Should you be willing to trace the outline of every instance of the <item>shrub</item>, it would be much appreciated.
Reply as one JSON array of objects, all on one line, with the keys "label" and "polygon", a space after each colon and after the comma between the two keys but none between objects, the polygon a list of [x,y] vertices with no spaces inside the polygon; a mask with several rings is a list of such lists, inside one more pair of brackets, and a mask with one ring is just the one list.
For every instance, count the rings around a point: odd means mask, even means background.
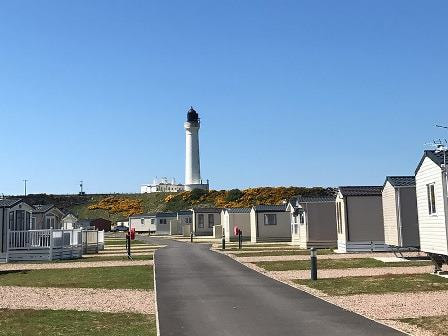
[{"label": "shrub", "polygon": [[243,192],[241,190],[237,189],[232,189],[227,192],[225,199],[228,202],[232,202],[236,201],[242,197],[243,196]]}]

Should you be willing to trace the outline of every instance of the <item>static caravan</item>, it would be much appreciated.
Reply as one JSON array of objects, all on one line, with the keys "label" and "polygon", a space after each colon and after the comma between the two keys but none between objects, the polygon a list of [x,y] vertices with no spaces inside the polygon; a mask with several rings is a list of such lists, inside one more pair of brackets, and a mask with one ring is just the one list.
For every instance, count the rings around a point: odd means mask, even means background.
[{"label": "static caravan", "polygon": [[282,205],[259,205],[252,207],[250,214],[250,225],[251,241],[252,243],[261,242],[291,242],[291,236],[290,213],[286,211],[287,204]]},{"label": "static caravan", "polygon": [[155,213],[147,213],[149,214],[145,214],[130,216],[128,221],[129,223],[129,227],[130,229],[134,228],[136,232],[141,233],[154,233],[156,232]]},{"label": "static caravan", "polygon": [[64,213],[53,205],[49,204],[50,205],[33,205],[34,209],[32,215],[32,229],[38,229],[36,230],[45,229],[62,229],[62,220],[64,217]]},{"label": "static caravan", "polygon": [[443,263],[448,263],[448,225],[447,221],[448,217],[447,192],[447,174],[444,155],[443,151],[426,150],[415,172],[416,181],[417,209],[418,213],[420,244],[420,250],[429,254],[436,266],[436,271],[440,270]]},{"label": "static caravan", "polygon": [[238,237],[234,233],[234,228],[237,227],[242,231],[242,240],[250,240],[251,236],[250,223],[250,216],[251,208],[229,208],[227,209],[223,209],[221,213],[221,223],[225,236],[225,240],[228,242],[233,241],[237,241]]},{"label": "static caravan", "polygon": [[291,233],[292,237],[291,241],[293,245],[299,245],[299,247],[307,249],[312,247],[321,248],[329,248],[337,246],[336,213],[336,207],[335,196],[319,197],[305,197],[299,196],[290,200],[287,209],[291,215]]},{"label": "static caravan", "polygon": [[61,221],[62,223],[62,228],[67,230],[68,229],[74,229],[78,227],[77,224],[79,219],[73,214],[72,213],[68,213],[63,217]]},{"label": "static caravan", "polygon": [[195,236],[213,236],[213,225],[221,225],[221,210],[223,209],[217,208],[192,208],[192,229]]},{"label": "static caravan", "polygon": [[32,215],[35,208],[19,199],[0,199],[0,235],[1,241],[0,260],[4,262],[13,261],[48,260],[80,258],[82,256],[81,243],[81,230],[36,229],[32,229]]},{"label": "static caravan", "polygon": [[419,235],[417,209],[415,176],[388,176],[385,181],[382,192],[383,216],[384,224],[385,244],[398,248],[419,248]]},{"label": "static caravan", "polygon": [[382,201],[382,186],[346,186],[340,187],[336,199],[336,211],[338,242],[338,252],[342,253],[351,252],[362,252],[387,251],[391,249],[384,243],[384,231]]},{"label": "static caravan", "polygon": [[171,220],[170,223],[170,234],[173,235],[182,235],[184,231],[184,226],[191,226],[192,222],[192,211],[188,210],[182,210],[177,212],[177,219],[175,220]]},{"label": "static caravan", "polygon": [[156,229],[155,234],[158,235],[169,235],[170,233],[170,222],[173,220],[177,220],[177,213],[173,212],[157,212],[155,216],[155,221]]},{"label": "static caravan", "polygon": [[0,249],[0,262],[6,262],[7,258],[8,244],[8,231],[20,231],[29,230],[31,226],[31,214],[34,208],[26,203],[19,199],[0,199],[0,236],[1,240]]}]

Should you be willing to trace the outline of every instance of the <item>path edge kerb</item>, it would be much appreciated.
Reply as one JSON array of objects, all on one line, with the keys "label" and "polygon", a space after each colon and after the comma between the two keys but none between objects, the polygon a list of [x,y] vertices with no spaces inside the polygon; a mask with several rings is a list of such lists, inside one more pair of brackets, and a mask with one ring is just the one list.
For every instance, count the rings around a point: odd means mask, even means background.
[{"label": "path edge kerb", "polygon": [[311,291],[304,290],[294,286],[286,281],[278,279],[271,277],[264,273],[257,270],[257,269],[249,267],[249,266],[242,262],[237,259],[232,255],[216,249],[210,249],[210,251],[223,255],[239,263],[248,269],[253,271],[275,281],[285,284],[292,288],[306,293],[316,298],[326,302],[332,305],[342,309],[348,312],[353,313],[376,323],[378,323],[387,327],[393,329],[406,335],[414,336],[408,332],[386,323],[381,320],[376,320],[368,316],[348,309],[328,300],[323,297],[321,297]]},{"label": "path edge kerb", "polygon": [[154,295],[155,307],[156,327],[157,336],[160,336],[160,331],[159,316],[157,298],[157,290],[156,271],[156,264],[155,260],[156,258],[156,254],[157,250],[155,250],[153,256],[153,271],[154,291]]}]

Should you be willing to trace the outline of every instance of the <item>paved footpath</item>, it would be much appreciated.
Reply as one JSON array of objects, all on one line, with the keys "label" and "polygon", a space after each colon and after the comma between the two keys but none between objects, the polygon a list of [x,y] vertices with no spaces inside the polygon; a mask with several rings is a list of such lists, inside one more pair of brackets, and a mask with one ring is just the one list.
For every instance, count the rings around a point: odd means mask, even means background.
[{"label": "paved footpath", "polygon": [[320,335],[343,336],[351,335],[386,336],[405,335],[397,331],[321,300],[311,295],[274,280],[254,271],[223,255],[209,250],[209,245],[184,243],[165,239],[145,238],[147,242],[168,244],[155,252],[156,281],[160,331],[161,336],[179,335],[198,336],[297,336]]}]

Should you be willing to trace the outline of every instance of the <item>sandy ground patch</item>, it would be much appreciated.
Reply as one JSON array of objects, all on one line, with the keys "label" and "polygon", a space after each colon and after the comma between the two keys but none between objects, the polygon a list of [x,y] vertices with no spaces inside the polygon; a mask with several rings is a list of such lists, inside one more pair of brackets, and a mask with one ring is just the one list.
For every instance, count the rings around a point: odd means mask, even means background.
[{"label": "sandy ground patch", "polygon": [[411,318],[427,316],[446,315],[448,312],[448,291],[433,291],[431,292],[401,293],[373,294],[367,294],[343,296],[330,296],[326,298],[329,301],[345,308],[370,317],[374,319],[392,319]]},{"label": "sandy ground patch", "polygon": [[424,330],[412,325],[398,321],[392,320],[379,320],[382,322],[392,327],[406,332],[414,336],[439,336],[427,330]]},{"label": "sandy ground patch", "polygon": [[131,266],[135,266],[154,265],[153,260],[138,260],[134,261],[107,261],[85,262],[44,263],[38,264],[39,263],[31,264],[18,264],[12,263],[4,264],[0,264],[0,271],[23,270],[50,269],[82,268],[103,267]]},{"label": "sandy ground patch", "polygon": [[[318,270],[318,278],[338,278],[342,277],[365,276],[376,276],[388,274],[419,274],[432,272],[434,266],[418,266],[414,267],[388,267],[368,268],[326,269]],[[262,271],[268,275],[276,278],[287,279],[310,279],[310,270],[295,270],[293,271]]]},{"label": "sandy ground patch", "polygon": [[119,289],[73,289],[21,287],[4,286],[0,288],[0,308],[15,309],[39,309],[93,311],[102,312],[131,312],[149,314],[155,313],[154,294],[152,291],[129,290]]},{"label": "sandy ground patch", "polygon": [[[255,256],[247,257],[239,256],[238,253],[232,253],[239,261],[244,262],[272,261],[300,260],[309,260],[311,256],[307,255],[296,255],[274,256]],[[384,260],[391,260],[389,258],[396,258],[387,253],[374,253],[376,254],[368,253],[357,253],[355,254],[336,254],[318,255],[318,259],[350,259],[373,258],[387,258]],[[407,261],[403,259],[399,259],[400,262]]]}]

